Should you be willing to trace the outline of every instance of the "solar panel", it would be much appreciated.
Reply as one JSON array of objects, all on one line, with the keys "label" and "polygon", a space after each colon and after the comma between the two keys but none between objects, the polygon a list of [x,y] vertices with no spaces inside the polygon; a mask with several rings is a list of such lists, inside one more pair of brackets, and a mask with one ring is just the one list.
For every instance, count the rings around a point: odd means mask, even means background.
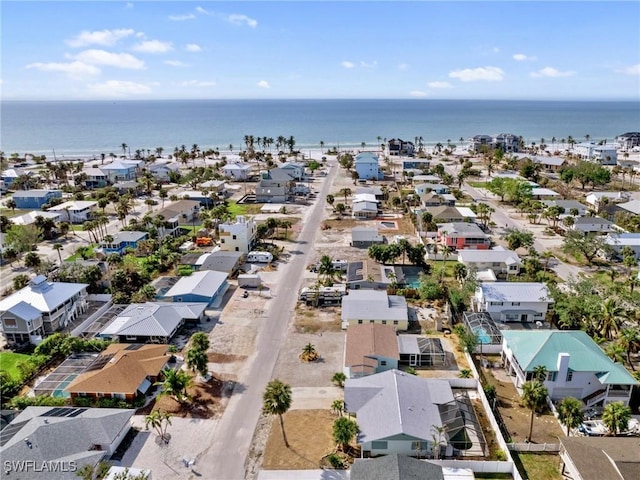
[{"label": "solar panel", "polygon": [[54,417],[59,416],[60,412],[66,409],[57,407],[58,408],[54,408],[40,415],[42,417]]},{"label": "solar panel", "polygon": [[78,408],[73,411],[69,412],[66,416],[69,417],[76,417],[88,409],[84,408]]},{"label": "solar panel", "polygon": [[75,408],[63,407],[59,407],[51,410],[39,416],[42,417],[75,417],[87,410],[86,408]]},{"label": "solar panel", "polygon": [[109,354],[107,355],[102,355],[97,358],[90,366],[85,369],[85,372],[88,372],[100,369],[102,369],[114,356],[113,354]]},{"label": "solar panel", "polygon": [[0,432],[0,447],[5,445],[7,442],[13,438],[13,436],[21,430],[23,426],[27,424],[30,421],[26,421],[9,425]]},{"label": "solar panel", "polygon": [[145,345],[143,344],[131,344],[126,347],[125,350],[134,351],[139,349],[143,347]]}]

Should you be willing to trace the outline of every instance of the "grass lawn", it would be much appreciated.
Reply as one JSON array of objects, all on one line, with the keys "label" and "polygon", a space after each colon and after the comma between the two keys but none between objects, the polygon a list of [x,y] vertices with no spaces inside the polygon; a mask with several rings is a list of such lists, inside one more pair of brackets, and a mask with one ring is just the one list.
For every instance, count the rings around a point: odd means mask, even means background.
[{"label": "grass lawn", "polygon": [[235,201],[228,201],[227,209],[230,214],[234,218],[239,215],[254,215],[259,213],[262,206],[257,204],[239,204]]},{"label": "grass lawn", "polygon": [[18,216],[23,215],[33,210],[29,209],[17,209],[13,210],[5,208],[0,208],[0,215],[3,215],[9,217],[7,218],[12,218]]},{"label": "grass lawn", "polygon": [[13,379],[18,380],[20,377],[20,373],[17,367],[18,363],[19,363],[30,358],[29,355],[10,352],[0,352],[0,370],[6,371]]},{"label": "grass lawn", "polygon": [[476,188],[486,188],[486,182],[480,182],[470,181],[465,182],[470,186]]},{"label": "grass lawn", "polygon": [[[444,262],[445,264],[445,269],[444,278],[446,283],[454,282],[458,282],[455,278],[454,271],[454,266],[459,263],[457,260],[448,260]],[[435,279],[439,279],[442,274],[443,260],[431,260],[427,262],[431,267],[431,276],[435,278]]]},{"label": "grass lawn", "polygon": [[561,461],[559,455],[540,454],[520,453],[512,452],[515,462],[518,457],[523,466],[529,480],[562,480],[562,476],[560,472],[560,465]]},{"label": "grass lawn", "polygon": [[[65,261],[75,261],[82,258],[82,257],[79,253],[75,253],[75,254],[71,256],[66,258]],[[94,246],[89,246],[88,249],[87,254],[88,258],[93,258],[94,256]]]}]

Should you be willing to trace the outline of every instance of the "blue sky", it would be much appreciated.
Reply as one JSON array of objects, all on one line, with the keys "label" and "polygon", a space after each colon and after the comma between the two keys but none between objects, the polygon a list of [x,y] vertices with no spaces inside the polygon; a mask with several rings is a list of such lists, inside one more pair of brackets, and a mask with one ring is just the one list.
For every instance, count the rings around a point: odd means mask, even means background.
[{"label": "blue sky", "polygon": [[173,2],[153,1],[59,2],[1,1],[2,53],[1,87],[3,99],[78,99],[363,98],[513,99],[640,99],[640,1],[471,2],[356,2],[272,1],[250,2]]}]

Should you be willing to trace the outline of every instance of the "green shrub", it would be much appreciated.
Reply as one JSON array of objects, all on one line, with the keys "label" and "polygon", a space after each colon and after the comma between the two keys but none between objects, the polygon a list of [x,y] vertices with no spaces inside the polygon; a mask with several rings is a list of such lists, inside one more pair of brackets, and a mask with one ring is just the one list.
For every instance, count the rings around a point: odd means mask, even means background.
[{"label": "green shrub", "polygon": [[332,453],[327,456],[327,460],[331,465],[334,468],[342,468],[343,464],[342,460],[339,455],[335,454],[336,453]]},{"label": "green shrub", "polygon": [[502,450],[500,450],[496,452],[496,460],[501,461],[505,461],[507,460],[507,456],[505,452]]},{"label": "green shrub", "polygon": [[88,397],[76,397],[72,399],[73,406],[74,405],[78,407],[92,407],[94,402],[92,398]]}]

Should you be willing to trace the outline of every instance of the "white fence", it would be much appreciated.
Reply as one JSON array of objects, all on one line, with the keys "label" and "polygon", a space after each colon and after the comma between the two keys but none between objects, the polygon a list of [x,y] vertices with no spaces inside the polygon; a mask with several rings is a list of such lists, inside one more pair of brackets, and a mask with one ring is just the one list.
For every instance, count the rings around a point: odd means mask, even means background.
[{"label": "white fence", "polygon": [[523,452],[560,452],[560,444],[551,444],[543,443],[545,444],[523,443],[511,443],[507,445],[510,451]]},{"label": "white fence", "polygon": [[111,294],[88,294],[87,296],[87,300],[89,301],[102,302],[109,302],[113,299]]},{"label": "white fence", "polygon": [[467,379],[463,378],[447,378],[446,381],[450,384],[451,388],[474,389],[478,388],[479,381],[475,378],[471,378]]},{"label": "white fence", "polygon": [[472,469],[471,470],[476,473],[511,473],[514,479],[522,480],[517,471],[513,462],[511,461],[490,461],[468,460],[430,460],[427,462],[440,465],[443,467]]}]

